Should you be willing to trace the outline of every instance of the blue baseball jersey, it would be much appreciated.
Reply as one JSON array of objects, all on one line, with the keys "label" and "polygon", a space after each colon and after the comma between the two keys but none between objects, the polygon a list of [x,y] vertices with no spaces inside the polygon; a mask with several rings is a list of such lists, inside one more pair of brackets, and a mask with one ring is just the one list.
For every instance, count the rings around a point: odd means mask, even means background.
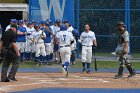
[{"label": "blue baseball jersey", "polygon": [[[26,36],[24,35],[18,35],[17,33],[17,40],[15,41],[20,42],[26,42]],[[19,31],[24,33],[27,32],[25,27],[22,27],[18,26],[17,30],[19,30]]]},{"label": "blue baseball jersey", "polygon": [[[48,32],[45,28],[44,30],[46,35],[45,42],[46,43],[51,43],[51,36],[52,36],[50,32]],[[51,27],[49,27],[49,30],[52,31]]]}]

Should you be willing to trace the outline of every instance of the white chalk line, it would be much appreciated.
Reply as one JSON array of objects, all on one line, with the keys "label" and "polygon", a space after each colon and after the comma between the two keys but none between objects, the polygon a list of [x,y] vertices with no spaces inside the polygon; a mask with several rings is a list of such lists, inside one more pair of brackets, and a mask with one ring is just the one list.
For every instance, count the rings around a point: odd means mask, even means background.
[{"label": "white chalk line", "polygon": [[[0,90],[6,92],[5,90],[7,90],[7,91],[11,89],[13,89],[13,87],[17,87],[26,86],[32,85],[45,84],[61,84],[62,82],[68,84],[85,84],[83,83],[87,84],[100,83],[106,83],[110,82],[102,79],[95,79],[87,77],[83,77],[75,75],[70,75],[70,77],[76,77],[74,78],[58,78],[52,79],[54,78],[47,78],[49,77],[45,78],[43,76],[43,78],[31,76],[17,76],[20,78],[34,80],[38,81],[35,83],[22,84],[14,85],[8,85],[2,86],[1,85]],[[80,82],[83,81],[85,82]],[[90,82],[93,81],[95,82]]]}]

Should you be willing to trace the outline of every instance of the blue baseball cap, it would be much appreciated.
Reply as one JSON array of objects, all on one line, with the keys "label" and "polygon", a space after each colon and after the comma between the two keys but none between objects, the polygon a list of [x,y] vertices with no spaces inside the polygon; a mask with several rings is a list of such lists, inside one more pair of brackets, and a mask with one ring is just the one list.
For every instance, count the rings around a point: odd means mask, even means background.
[{"label": "blue baseball cap", "polygon": [[31,20],[28,24],[28,25],[32,25],[32,24]]},{"label": "blue baseball cap", "polygon": [[19,24],[23,24],[25,22],[23,20],[19,20]]},{"label": "blue baseball cap", "polygon": [[26,19],[25,17],[24,21],[28,21],[27,17]]},{"label": "blue baseball cap", "polygon": [[59,19],[55,19],[55,23],[60,23],[62,21]]},{"label": "blue baseball cap", "polygon": [[39,24],[36,24],[35,23],[34,28],[38,28],[39,26]]},{"label": "blue baseball cap", "polygon": [[18,21],[15,19],[11,19],[10,22],[15,23]]},{"label": "blue baseball cap", "polygon": [[47,21],[46,20],[45,25],[49,25],[51,24]]},{"label": "blue baseball cap", "polygon": [[65,23],[69,23],[67,19],[63,19],[62,22]]}]

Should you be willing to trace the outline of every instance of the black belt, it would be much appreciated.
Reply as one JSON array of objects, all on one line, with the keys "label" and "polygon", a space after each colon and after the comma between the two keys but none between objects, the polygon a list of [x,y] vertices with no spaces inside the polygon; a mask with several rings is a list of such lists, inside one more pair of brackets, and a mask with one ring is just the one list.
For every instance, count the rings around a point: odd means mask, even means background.
[{"label": "black belt", "polygon": [[70,47],[70,45],[66,45],[64,46],[60,46],[60,48],[65,47]]},{"label": "black belt", "polygon": [[81,45],[87,47],[92,47],[92,44],[91,46]]}]

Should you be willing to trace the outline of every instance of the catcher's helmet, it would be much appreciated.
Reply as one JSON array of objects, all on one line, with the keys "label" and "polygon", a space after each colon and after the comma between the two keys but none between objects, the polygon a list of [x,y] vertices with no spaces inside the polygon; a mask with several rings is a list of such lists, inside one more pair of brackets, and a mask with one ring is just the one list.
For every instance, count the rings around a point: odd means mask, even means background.
[{"label": "catcher's helmet", "polygon": [[126,26],[124,23],[125,22],[120,21],[117,23],[117,26],[127,27]]}]

